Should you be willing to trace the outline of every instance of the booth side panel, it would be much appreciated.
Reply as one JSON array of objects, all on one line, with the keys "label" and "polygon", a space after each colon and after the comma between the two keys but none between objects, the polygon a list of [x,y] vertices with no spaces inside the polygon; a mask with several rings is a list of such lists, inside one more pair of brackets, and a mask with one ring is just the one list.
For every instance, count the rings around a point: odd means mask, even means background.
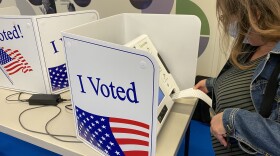
[{"label": "booth side panel", "polygon": [[2,16],[0,19],[1,23],[0,28],[1,29],[0,40],[1,45],[0,52],[0,68],[1,66],[0,75],[0,87],[3,88],[15,90],[23,92],[42,93],[47,93],[44,83],[42,70],[39,53],[38,44],[36,41],[36,35],[34,26],[32,23],[32,18],[24,17],[18,17]]},{"label": "booth side panel", "polygon": [[42,49],[41,59],[44,60],[45,65],[44,65],[42,70],[46,72],[45,79],[48,86],[47,87],[50,93],[60,93],[64,91],[68,90],[69,86],[66,66],[65,55],[63,48],[63,43],[61,35],[61,31],[75,27],[79,25],[94,21],[98,19],[98,14],[94,11],[82,11],[84,12],[79,12],[63,14],[59,14],[46,16],[39,16],[36,20],[36,24],[38,28],[38,40],[40,45]]}]

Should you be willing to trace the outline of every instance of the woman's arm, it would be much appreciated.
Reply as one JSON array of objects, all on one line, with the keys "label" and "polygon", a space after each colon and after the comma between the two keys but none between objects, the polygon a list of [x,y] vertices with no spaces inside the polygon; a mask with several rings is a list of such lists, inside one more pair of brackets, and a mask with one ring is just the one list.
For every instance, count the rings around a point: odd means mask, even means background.
[{"label": "woman's arm", "polygon": [[259,152],[263,154],[267,153],[271,155],[280,155],[279,144],[280,146],[280,124],[277,122],[270,119],[264,118],[258,113],[236,108],[229,108],[224,110],[222,117],[222,123],[224,128],[228,135],[248,145]]}]

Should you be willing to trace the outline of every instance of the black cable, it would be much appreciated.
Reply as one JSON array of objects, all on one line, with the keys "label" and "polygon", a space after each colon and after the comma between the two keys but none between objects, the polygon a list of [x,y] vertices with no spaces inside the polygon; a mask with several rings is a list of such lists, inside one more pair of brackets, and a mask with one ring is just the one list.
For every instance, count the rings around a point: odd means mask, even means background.
[{"label": "black cable", "polygon": [[[57,137],[65,137],[72,138],[76,138],[76,136],[68,135],[53,134],[49,132],[47,126],[48,128],[49,123],[55,119],[57,117],[58,117],[61,112],[61,108],[57,106],[39,106],[37,107],[29,108],[20,113],[19,118],[18,117],[19,121],[19,122],[22,127],[23,128],[28,131],[31,132],[39,134],[46,135],[50,136],[57,140],[64,142],[77,143],[83,143],[80,141],[73,141],[63,140]],[[21,120],[22,115],[28,111],[40,108],[44,108],[42,107],[55,107],[59,109],[59,112],[53,117],[49,120],[45,126],[45,128],[46,132],[42,132],[29,129],[24,126]]]},{"label": "black cable", "polygon": [[[28,99],[20,99],[20,97],[23,93],[24,92],[19,92],[19,93],[15,93],[10,95],[6,97],[6,101],[15,101],[24,102],[28,102]],[[18,99],[17,100],[13,100],[9,99],[11,97],[15,95],[17,95],[18,94]]]},{"label": "black cable", "polygon": [[68,110],[72,111],[73,110],[72,105],[73,104],[67,104],[69,105],[65,105],[65,108]]},{"label": "black cable", "polygon": [[71,99],[61,99],[64,101],[71,101]]},{"label": "black cable", "polygon": [[[47,106],[43,105],[45,106],[40,106],[27,109],[20,113],[19,118],[18,117],[19,122],[23,129],[27,130],[27,131],[35,133],[44,135],[48,135],[52,137],[57,140],[64,142],[79,143],[83,143],[80,141],[73,141],[63,140],[57,137],[63,137],[76,138],[76,136],[66,135],[53,134],[48,131],[48,126],[52,120],[53,121],[56,117],[57,118],[61,112],[61,108],[57,106],[53,106],[59,109],[59,112],[52,118],[46,123],[45,128],[46,133],[44,132],[37,131],[26,128],[23,124],[21,120],[22,115],[28,111],[40,108],[47,107]],[[23,94],[23,92],[19,92],[19,93],[15,93],[10,95],[6,97],[6,101],[13,101],[24,102],[28,102],[28,99],[20,99],[21,95]],[[9,98],[16,95],[18,94],[18,98],[17,100],[13,100]],[[60,101],[58,102],[71,101],[70,99],[60,99]],[[71,108],[67,108],[72,105],[70,104],[71,105],[66,105],[65,108],[69,109]]]},{"label": "black cable", "polygon": [[72,101],[69,99],[65,99],[62,98],[58,99],[59,104],[61,102]]},{"label": "black cable", "polygon": [[[57,116],[58,118],[58,116],[61,112],[61,108],[57,106],[54,107],[60,108],[59,109],[59,113],[52,118],[47,122],[45,126],[45,130],[47,133],[48,134],[55,139],[56,139],[63,142],[79,143],[81,143],[81,141],[73,141],[63,140],[59,138],[57,138],[57,135],[51,134],[48,130],[47,128],[50,122],[53,121]],[[73,137],[69,135],[70,136],[67,135],[67,137]],[[75,138],[77,137],[75,136],[74,136]]]}]

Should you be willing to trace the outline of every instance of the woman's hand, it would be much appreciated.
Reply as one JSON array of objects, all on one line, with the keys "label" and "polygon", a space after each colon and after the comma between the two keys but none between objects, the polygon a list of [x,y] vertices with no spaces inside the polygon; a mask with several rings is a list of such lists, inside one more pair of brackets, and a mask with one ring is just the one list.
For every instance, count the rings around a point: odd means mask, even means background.
[{"label": "woman's hand", "polygon": [[213,117],[210,123],[211,125],[210,130],[213,135],[220,141],[220,143],[226,147],[228,144],[225,138],[226,136],[226,131],[224,127],[222,119],[223,113],[224,112],[222,112],[218,114]]},{"label": "woman's hand", "polygon": [[200,81],[194,86],[194,89],[198,89],[202,91],[207,94],[209,92],[207,88],[206,87],[206,79],[204,79]]}]

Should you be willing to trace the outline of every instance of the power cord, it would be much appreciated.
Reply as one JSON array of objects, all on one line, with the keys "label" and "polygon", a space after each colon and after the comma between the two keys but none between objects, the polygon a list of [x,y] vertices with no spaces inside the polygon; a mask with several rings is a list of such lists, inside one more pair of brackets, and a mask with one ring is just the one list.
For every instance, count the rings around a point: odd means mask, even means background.
[{"label": "power cord", "polygon": [[[51,122],[61,114],[61,108],[57,106],[41,105],[43,106],[32,107],[34,108],[29,108],[20,113],[19,117],[18,118],[19,124],[20,122],[21,127],[27,131],[39,134],[46,135],[50,136],[55,139],[63,142],[76,143],[83,143],[80,141],[74,141],[64,140],[58,137],[72,138],[76,138],[76,136],[69,135],[53,134],[49,132],[48,127]],[[45,132],[36,131],[31,129],[26,128],[22,122],[22,118],[23,114],[29,111],[37,109],[44,108],[45,107],[55,107],[59,109],[59,112],[53,117],[49,120],[47,122],[45,126]],[[24,94],[23,92],[18,93],[12,94],[6,97],[6,101],[12,101],[25,102],[29,102],[29,99],[21,99],[21,95]],[[69,105],[65,105],[65,108],[71,110],[72,110],[71,105],[72,104],[67,104]],[[59,102],[70,101],[72,101],[69,99],[60,99]],[[15,95],[19,95],[18,96],[17,100],[11,99],[10,98]],[[28,94],[28,93],[24,93],[26,94]],[[30,95],[32,95],[31,93]]]},{"label": "power cord", "polygon": [[[24,102],[28,102],[28,99],[20,99],[21,95],[25,93],[21,92],[18,92],[20,93],[15,93],[10,95],[6,97],[6,101],[15,101]],[[18,94],[18,99],[16,100],[10,100],[9,98]]]},{"label": "power cord", "polygon": [[[21,126],[26,130],[30,132],[36,133],[44,135],[47,135],[52,137],[57,140],[64,142],[77,143],[83,143],[80,141],[74,141],[64,140],[57,137],[75,138],[77,137],[75,136],[69,135],[53,134],[49,132],[48,127],[48,126],[51,122],[52,121],[56,118],[61,114],[61,108],[57,106],[36,106],[38,107],[29,108],[20,113],[19,117],[18,119]],[[46,107],[55,107],[59,109],[59,112],[47,122],[45,126],[45,131],[47,132],[34,131],[36,130],[29,129],[24,126],[22,122],[22,115],[27,112],[35,109],[43,108]]]},{"label": "power cord", "polygon": [[72,111],[73,110],[72,105],[73,104],[67,104],[69,105],[65,105],[65,108],[68,110]]}]

